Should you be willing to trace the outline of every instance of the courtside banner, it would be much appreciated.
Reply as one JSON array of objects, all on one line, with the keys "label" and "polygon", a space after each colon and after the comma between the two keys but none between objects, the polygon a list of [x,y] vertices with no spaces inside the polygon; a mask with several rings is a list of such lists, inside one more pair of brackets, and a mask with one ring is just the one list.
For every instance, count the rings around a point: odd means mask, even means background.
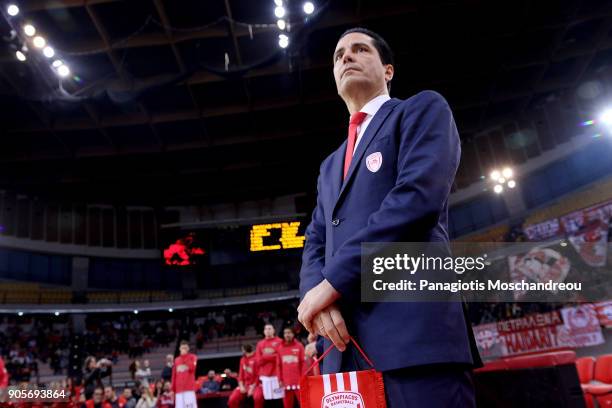
[{"label": "courtside banner", "polygon": [[[300,379],[300,407],[305,408],[386,408],[383,378],[381,373],[372,368],[368,370],[309,376],[305,375]],[[352,337],[351,340],[366,362],[373,367],[372,363]],[[332,344],[323,354],[320,358],[316,360],[306,372],[306,374],[326,356],[334,346]]]}]

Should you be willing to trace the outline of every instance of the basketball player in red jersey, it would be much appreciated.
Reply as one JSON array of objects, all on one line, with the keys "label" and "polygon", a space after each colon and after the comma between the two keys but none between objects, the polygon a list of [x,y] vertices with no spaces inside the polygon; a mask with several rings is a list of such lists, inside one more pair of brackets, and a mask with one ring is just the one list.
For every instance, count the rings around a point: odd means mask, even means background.
[{"label": "basketball player in red jersey", "polygon": [[268,323],[264,327],[264,339],[260,340],[256,347],[257,371],[261,384],[258,388],[262,391],[265,400],[282,399],[284,395],[280,358],[278,351],[279,346],[283,341],[275,335],[275,329],[273,325]]},{"label": "basketball player in red jersey", "polygon": [[279,347],[278,351],[281,359],[281,375],[285,389],[285,395],[283,399],[284,408],[293,408],[297,399],[299,402],[299,383],[304,367],[304,345],[295,339],[295,335],[291,327],[286,327],[283,331],[283,336],[284,340]]},{"label": "basketball player in red jersey", "polygon": [[189,345],[188,341],[182,340],[179,347],[180,355],[175,359],[172,371],[172,390],[175,396],[175,408],[197,408],[197,403],[195,393],[196,385],[195,380],[195,376],[197,361],[197,356],[189,352]]},{"label": "basketball player in red jersey", "polygon": [[258,384],[257,363],[255,352],[251,344],[247,344],[242,346],[243,356],[240,361],[238,381],[239,379],[239,385],[232,393],[229,398],[228,403],[228,408],[239,408],[243,400],[248,397],[252,397],[254,401],[254,408],[262,408],[264,404],[263,394],[259,386],[259,393],[255,393]]}]

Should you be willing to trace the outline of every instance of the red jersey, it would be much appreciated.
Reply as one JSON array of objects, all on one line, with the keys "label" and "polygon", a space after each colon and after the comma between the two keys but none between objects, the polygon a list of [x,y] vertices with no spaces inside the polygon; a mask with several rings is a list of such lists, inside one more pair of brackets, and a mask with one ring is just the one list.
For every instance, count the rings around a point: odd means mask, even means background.
[{"label": "red jersey", "polygon": [[281,367],[283,383],[286,386],[298,385],[304,368],[304,346],[299,342],[294,339],[291,343],[282,342],[278,349],[281,361]]},{"label": "red jersey", "polygon": [[168,392],[169,393],[162,393],[158,398],[157,403],[157,407],[160,408],[169,408],[174,407],[174,396],[172,393]]},{"label": "red jersey", "polygon": [[280,381],[282,381],[280,365],[280,357],[278,353],[278,348],[283,341],[278,337],[268,338],[270,339],[265,338],[258,342],[256,347],[257,369],[258,376],[278,376]]},{"label": "red jersey", "polygon": [[3,360],[1,356],[0,358],[0,388],[5,388],[8,386],[9,380],[9,375],[5,367],[4,361]]},{"label": "red jersey", "polygon": [[196,389],[195,375],[197,362],[197,358],[195,354],[187,353],[189,354],[176,356],[172,370],[172,379],[171,377],[172,390],[175,394],[178,393],[188,391],[195,391]]},{"label": "red jersey", "polygon": [[249,357],[245,355],[241,358],[240,362],[238,380],[246,386],[250,385],[257,382],[258,378],[256,370],[257,368],[257,360],[255,354],[254,354]]}]

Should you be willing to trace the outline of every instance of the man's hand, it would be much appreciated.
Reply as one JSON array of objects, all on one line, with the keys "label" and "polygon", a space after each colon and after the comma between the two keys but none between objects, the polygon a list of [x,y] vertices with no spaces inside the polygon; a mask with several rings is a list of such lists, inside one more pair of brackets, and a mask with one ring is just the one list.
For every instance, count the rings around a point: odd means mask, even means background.
[{"label": "man's hand", "polygon": [[346,348],[346,344],[351,340],[344,320],[339,308],[336,304],[332,304],[320,312],[313,320],[313,327],[317,333],[331,341],[339,351],[343,352]]},{"label": "man's hand", "polygon": [[316,286],[308,291],[301,302],[297,309],[298,313],[298,319],[310,333],[316,333],[312,327],[314,317],[320,313],[324,309],[336,301],[340,297],[340,293],[334,289],[330,283],[325,279]]}]

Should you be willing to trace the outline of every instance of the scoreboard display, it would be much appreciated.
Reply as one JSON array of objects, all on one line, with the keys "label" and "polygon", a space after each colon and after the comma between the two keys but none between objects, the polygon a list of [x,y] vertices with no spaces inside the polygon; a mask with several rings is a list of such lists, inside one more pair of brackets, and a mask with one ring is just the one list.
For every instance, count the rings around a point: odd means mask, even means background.
[{"label": "scoreboard display", "polygon": [[[259,251],[276,251],[300,248],[304,247],[305,235],[299,235],[301,227],[301,221],[289,222],[253,225],[250,231],[250,251],[254,252]],[[277,237],[280,232],[280,237]]]},{"label": "scoreboard display", "polygon": [[258,224],[197,228],[182,228],[178,227],[163,229],[161,233],[164,245],[162,249],[163,260],[165,265],[173,267],[187,267],[206,264],[213,265],[248,262],[253,259],[276,255],[293,253],[300,254],[305,242],[304,230],[306,226],[304,220],[289,220],[277,222]]}]

